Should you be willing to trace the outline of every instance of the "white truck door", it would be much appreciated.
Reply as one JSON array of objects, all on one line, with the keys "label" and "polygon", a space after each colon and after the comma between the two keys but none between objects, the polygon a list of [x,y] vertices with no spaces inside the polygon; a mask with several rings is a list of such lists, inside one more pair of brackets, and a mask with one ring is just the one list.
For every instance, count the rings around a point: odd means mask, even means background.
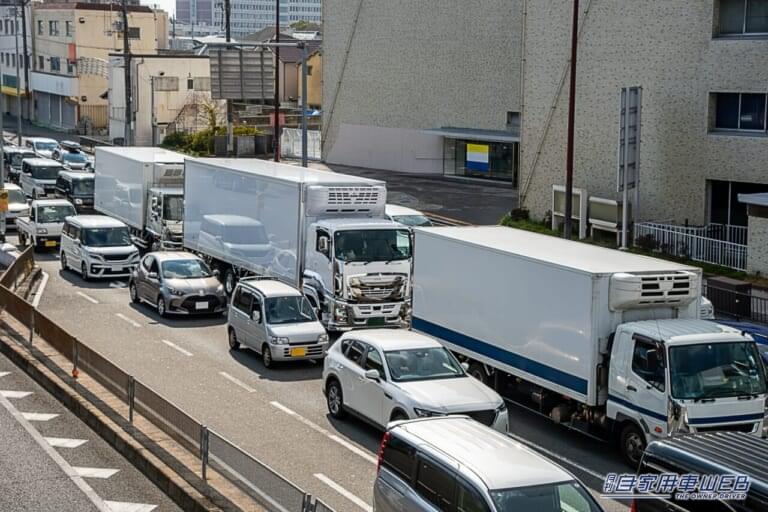
[{"label": "white truck door", "polygon": [[627,382],[627,400],[645,425],[652,436],[666,435],[667,427],[667,406],[666,383],[663,346],[659,343],[654,341],[635,336],[631,359],[630,369]]}]

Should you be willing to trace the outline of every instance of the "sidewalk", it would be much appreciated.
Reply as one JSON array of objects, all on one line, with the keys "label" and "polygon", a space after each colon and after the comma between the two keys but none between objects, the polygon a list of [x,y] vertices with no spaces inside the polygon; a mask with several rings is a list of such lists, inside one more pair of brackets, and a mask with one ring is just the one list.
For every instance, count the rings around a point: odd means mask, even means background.
[{"label": "sidewalk", "polygon": [[[78,135],[49,128],[37,126],[29,121],[22,119],[22,137],[43,137],[52,138],[56,140],[67,140]],[[17,120],[15,116],[7,114],[3,116],[3,130],[6,136],[12,134],[14,143],[17,130]]]}]

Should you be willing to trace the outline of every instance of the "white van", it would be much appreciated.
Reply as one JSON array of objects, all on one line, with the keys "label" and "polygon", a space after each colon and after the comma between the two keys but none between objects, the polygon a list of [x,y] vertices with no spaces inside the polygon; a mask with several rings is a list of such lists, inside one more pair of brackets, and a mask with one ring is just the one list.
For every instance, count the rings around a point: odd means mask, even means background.
[{"label": "white van", "polygon": [[106,216],[96,215],[79,215],[67,217],[62,231],[60,256],[62,270],[73,269],[79,272],[85,280],[95,277],[128,277],[139,263],[139,251],[132,242],[128,228],[123,222]]},{"label": "white van", "polygon": [[58,178],[59,172],[65,169],[59,162],[45,158],[29,158],[23,160],[20,178],[20,185],[26,195],[35,199],[42,197],[54,195],[56,183]]}]

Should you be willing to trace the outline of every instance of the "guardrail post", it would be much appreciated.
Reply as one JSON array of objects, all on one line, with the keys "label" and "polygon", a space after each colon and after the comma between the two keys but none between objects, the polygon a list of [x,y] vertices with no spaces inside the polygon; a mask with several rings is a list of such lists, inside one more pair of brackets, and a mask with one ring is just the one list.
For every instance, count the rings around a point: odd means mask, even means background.
[{"label": "guardrail post", "polygon": [[201,430],[200,445],[201,469],[202,478],[204,481],[207,480],[207,467],[208,463],[209,441],[209,433],[208,428],[204,425],[202,425]]},{"label": "guardrail post", "polygon": [[133,423],[134,408],[135,392],[135,380],[133,376],[129,375],[128,378],[128,386],[127,391],[129,411],[129,423]]},{"label": "guardrail post", "polygon": [[79,346],[77,339],[73,339],[73,355],[72,359],[73,365],[72,373],[73,381],[73,385],[76,385],[79,374],[78,364],[79,360],[78,348]]},{"label": "guardrail post", "polygon": [[31,311],[30,316],[30,325],[29,342],[30,348],[32,347],[33,343],[34,332],[35,322],[35,309],[33,308],[29,311]]},{"label": "guardrail post", "polygon": [[316,503],[313,504],[311,494],[304,494],[302,505],[302,512],[314,512]]}]

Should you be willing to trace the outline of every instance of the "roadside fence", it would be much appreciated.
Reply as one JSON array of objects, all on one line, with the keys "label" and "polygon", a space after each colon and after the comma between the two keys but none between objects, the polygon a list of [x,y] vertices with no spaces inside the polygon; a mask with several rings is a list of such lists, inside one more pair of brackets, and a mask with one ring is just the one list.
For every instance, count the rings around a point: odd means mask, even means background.
[{"label": "roadside fence", "polygon": [[768,324],[768,296],[761,296],[750,293],[745,293],[713,286],[705,283],[703,287],[703,293],[712,303],[716,313],[719,316],[731,318],[737,321],[745,320],[764,324]]},{"label": "roadside fence", "polygon": [[[207,467],[211,465],[229,480],[269,509],[281,512],[334,512],[331,508],[309,494],[271,468],[189,414],[136,378],[67,332],[25,300],[9,289],[32,272],[34,263],[30,246],[0,277],[0,304],[6,313],[29,329],[28,344],[32,346],[36,334],[73,365],[72,374],[76,379],[79,371],[83,371],[125,403],[129,410],[129,421],[133,423],[135,413],[140,414],[187,449],[200,460],[202,478],[206,479]],[[36,356],[42,359],[47,357],[38,352]]]}]

